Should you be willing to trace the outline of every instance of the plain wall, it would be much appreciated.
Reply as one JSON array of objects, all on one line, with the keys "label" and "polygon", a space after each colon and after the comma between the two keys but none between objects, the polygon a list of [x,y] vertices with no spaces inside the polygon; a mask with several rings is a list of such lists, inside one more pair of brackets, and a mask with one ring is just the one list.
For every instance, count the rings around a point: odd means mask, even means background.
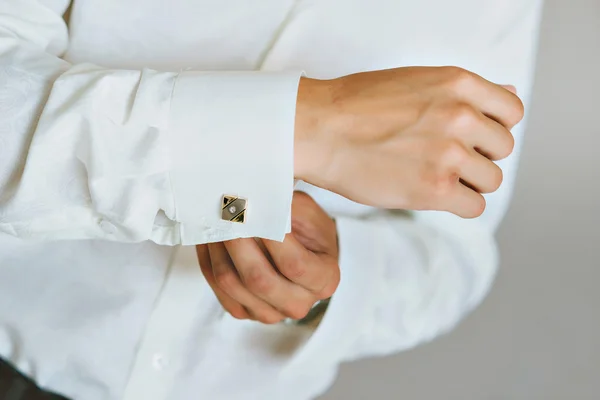
[{"label": "plain wall", "polygon": [[600,0],[546,0],[534,94],[515,195],[511,208],[498,235],[502,256],[502,266],[492,291],[484,303],[453,332],[431,343],[391,357],[367,360],[343,366],[337,383],[321,400],[389,399],[444,400],[600,400],[600,232],[600,37]]}]

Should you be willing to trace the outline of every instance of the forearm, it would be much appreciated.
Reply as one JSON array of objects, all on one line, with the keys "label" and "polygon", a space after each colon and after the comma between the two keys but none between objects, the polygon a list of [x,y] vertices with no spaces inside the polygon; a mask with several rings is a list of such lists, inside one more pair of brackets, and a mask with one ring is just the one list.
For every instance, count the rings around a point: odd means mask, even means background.
[{"label": "forearm", "polygon": [[[0,62],[2,67],[0,95],[11,100],[10,106],[0,110],[0,119],[9,129],[0,163],[0,231],[23,238],[54,239],[102,239],[128,242],[150,240],[163,244],[200,243],[252,236],[281,240],[288,231],[293,183],[293,134],[299,72],[242,72],[238,73],[160,72],[147,69],[133,70],[108,69],[89,64],[73,65],[59,58],[68,44],[68,32],[61,15],[66,6],[50,9],[36,1],[9,0],[0,5]],[[251,204],[250,216],[244,225],[221,220],[220,206],[225,193],[248,198]]]}]

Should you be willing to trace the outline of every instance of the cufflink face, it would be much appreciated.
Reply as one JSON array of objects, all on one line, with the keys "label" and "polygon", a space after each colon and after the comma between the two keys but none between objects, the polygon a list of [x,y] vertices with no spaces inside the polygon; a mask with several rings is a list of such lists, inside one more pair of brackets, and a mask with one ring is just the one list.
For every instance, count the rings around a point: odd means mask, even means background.
[{"label": "cufflink face", "polygon": [[224,195],[222,202],[222,219],[228,221],[238,223],[245,223],[245,216],[247,205],[247,200],[236,196],[228,195]]}]

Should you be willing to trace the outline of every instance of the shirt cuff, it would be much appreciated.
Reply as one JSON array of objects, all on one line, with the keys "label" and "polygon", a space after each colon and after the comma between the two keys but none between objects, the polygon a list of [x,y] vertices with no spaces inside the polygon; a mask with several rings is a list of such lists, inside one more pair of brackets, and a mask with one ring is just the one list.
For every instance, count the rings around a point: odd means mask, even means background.
[{"label": "shirt cuff", "polygon": [[[179,222],[181,243],[185,245],[221,241],[244,237],[256,237],[282,241],[291,226],[291,204],[294,186],[293,153],[295,116],[298,86],[301,72],[207,72],[187,71],[181,73],[176,80],[171,104],[170,121],[172,138],[170,148],[170,176],[175,205],[175,220]],[[243,224],[222,219],[221,209],[224,194],[248,200]]]}]

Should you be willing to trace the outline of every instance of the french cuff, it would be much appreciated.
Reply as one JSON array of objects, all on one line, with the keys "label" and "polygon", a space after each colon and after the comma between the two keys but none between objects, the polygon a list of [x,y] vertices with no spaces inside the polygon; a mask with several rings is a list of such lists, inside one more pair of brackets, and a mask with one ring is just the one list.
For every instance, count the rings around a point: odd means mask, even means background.
[{"label": "french cuff", "polygon": [[293,153],[295,116],[298,86],[301,72],[208,72],[186,71],[178,75],[173,92],[170,115],[172,139],[170,148],[172,165],[170,176],[175,205],[175,219],[179,224],[181,243],[185,245],[214,242],[246,237],[256,237],[282,241],[291,228],[291,204],[294,186]]}]

